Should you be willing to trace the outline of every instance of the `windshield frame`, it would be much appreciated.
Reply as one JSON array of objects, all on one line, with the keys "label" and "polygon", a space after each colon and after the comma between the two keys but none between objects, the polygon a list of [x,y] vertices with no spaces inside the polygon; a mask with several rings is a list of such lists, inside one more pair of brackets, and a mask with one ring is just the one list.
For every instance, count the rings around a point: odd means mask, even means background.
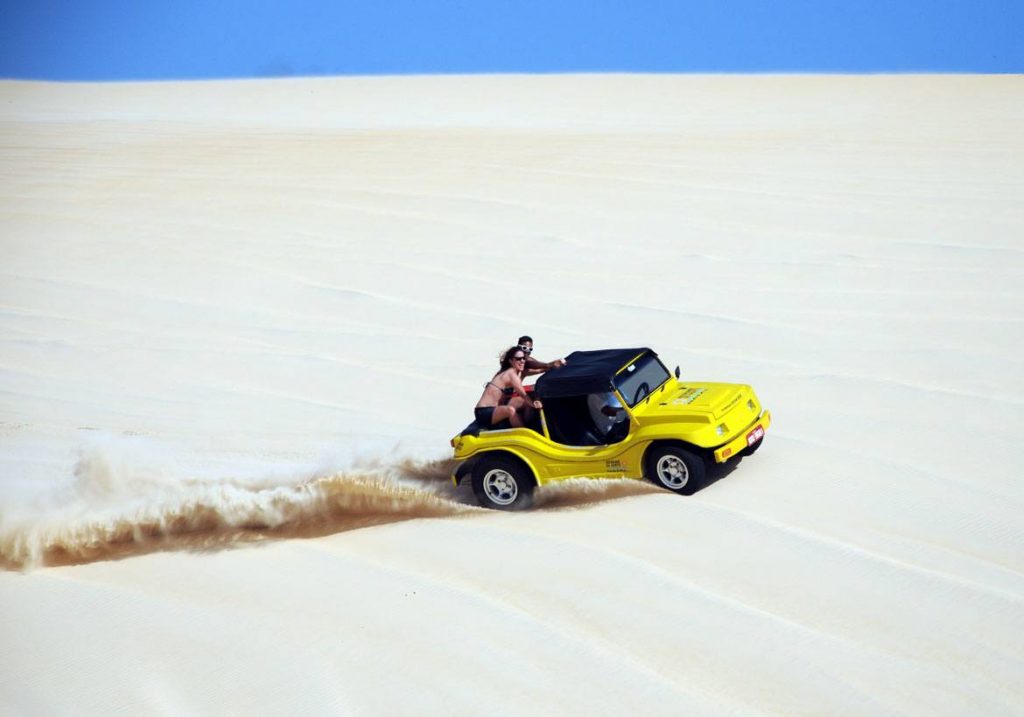
[{"label": "windshield frame", "polygon": [[[616,373],[612,380],[613,389],[618,393],[622,402],[628,409],[632,409],[648,398],[671,378],[672,374],[654,352],[645,352],[629,362]],[[631,378],[635,373],[643,370],[650,366],[651,362],[656,363],[664,373],[664,377],[655,385],[649,385],[647,393],[634,403],[629,400],[633,396],[627,396],[623,389],[626,378],[620,378],[626,373],[630,374],[627,378]],[[633,372],[629,371],[630,366],[638,367]],[[644,366],[638,366],[642,361]],[[631,394],[636,395],[636,389]]]}]

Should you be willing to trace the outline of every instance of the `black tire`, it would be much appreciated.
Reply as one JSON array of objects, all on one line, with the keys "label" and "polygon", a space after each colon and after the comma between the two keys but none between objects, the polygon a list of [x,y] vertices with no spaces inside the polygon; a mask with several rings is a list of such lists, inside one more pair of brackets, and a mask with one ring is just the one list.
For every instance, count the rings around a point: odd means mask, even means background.
[{"label": "black tire", "polygon": [[534,488],[536,484],[530,472],[519,462],[506,456],[482,456],[474,466],[472,474],[472,486],[477,499],[481,506],[494,509],[511,511],[528,509],[532,504]]},{"label": "black tire", "polygon": [[706,478],[706,464],[702,457],[680,447],[674,446],[664,446],[651,449],[646,461],[646,478],[658,486],[682,495],[691,495],[703,486]]}]

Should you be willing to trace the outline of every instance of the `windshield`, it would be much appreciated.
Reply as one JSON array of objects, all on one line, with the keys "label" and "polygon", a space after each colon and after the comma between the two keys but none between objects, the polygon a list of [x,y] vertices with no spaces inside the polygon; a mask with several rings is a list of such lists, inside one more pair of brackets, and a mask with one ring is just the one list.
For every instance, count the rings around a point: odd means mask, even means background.
[{"label": "windshield", "polygon": [[669,378],[669,372],[659,360],[653,355],[648,353],[629,365],[613,379],[613,384],[625,399],[630,409]]}]

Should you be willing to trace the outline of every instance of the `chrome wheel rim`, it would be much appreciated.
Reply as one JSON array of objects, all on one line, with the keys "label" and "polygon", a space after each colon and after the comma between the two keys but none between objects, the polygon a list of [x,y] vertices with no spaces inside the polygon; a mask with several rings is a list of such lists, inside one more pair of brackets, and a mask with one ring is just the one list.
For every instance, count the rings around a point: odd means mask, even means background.
[{"label": "chrome wheel rim", "polygon": [[682,488],[687,484],[689,477],[689,471],[685,462],[675,455],[670,454],[660,457],[656,464],[656,473],[662,484],[671,489],[676,490]]},{"label": "chrome wheel rim", "polygon": [[492,469],[486,473],[483,479],[483,485],[484,491],[489,500],[498,505],[508,505],[514,502],[518,495],[518,486],[514,477],[508,472],[502,469]]}]

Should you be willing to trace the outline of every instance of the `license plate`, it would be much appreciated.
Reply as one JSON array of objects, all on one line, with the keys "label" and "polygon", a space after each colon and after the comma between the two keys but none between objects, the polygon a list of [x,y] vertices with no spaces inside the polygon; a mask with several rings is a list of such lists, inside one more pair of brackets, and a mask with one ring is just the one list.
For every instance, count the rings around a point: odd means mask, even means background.
[{"label": "license plate", "polygon": [[756,443],[761,440],[764,436],[765,432],[763,426],[758,426],[748,434],[746,438],[748,446],[750,446]]}]

